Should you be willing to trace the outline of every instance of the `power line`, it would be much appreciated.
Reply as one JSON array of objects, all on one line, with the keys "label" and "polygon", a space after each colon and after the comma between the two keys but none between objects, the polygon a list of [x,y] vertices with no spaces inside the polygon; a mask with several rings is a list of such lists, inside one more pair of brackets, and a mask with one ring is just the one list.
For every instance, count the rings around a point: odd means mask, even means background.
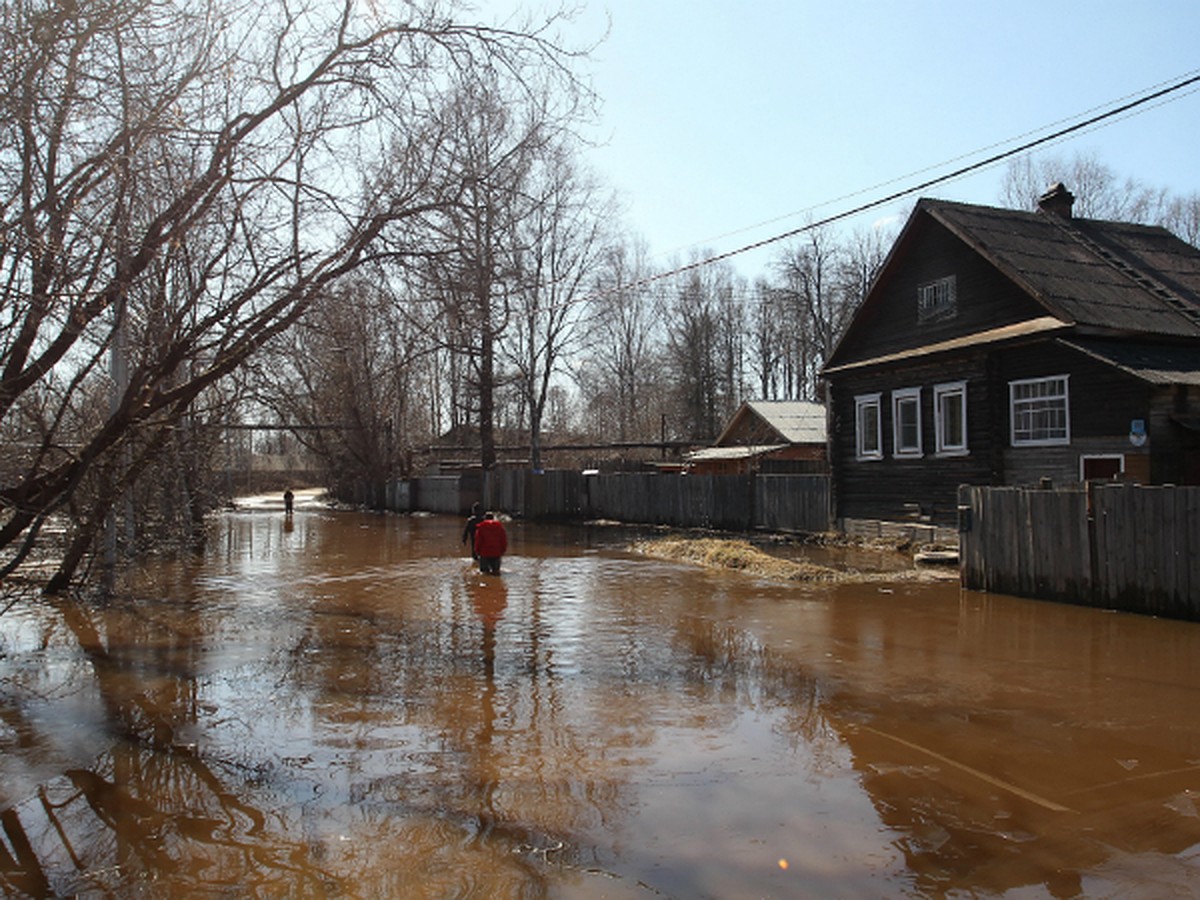
[{"label": "power line", "polygon": [[[854,216],[940,184],[957,179],[964,175],[990,167],[1004,160],[1093,127],[1193,85],[1200,84],[1200,74],[1191,73],[1179,80],[1167,83],[1149,93],[1121,103],[1117,106],[1045,135],[938,176],[781,233],[725,252],[713,255],[621,286],[618,290],[636,289],[671,277],[725,260]],[[845,195],[844,199],[860,195],[874,188]],[[881,183],[878,187],[893,183],[894,181]],[[986,149],[1001,145],[995,143]]]},{"label": "power line", "polygon": [[[809,215],[818,209],[838,204],[943,168],[1010,144],[1078,119],[1082,116],[1090,116],[1117,103],[1123,103],[1141,95],[1145,91],[1156,91],[1175,82],[1177,78],[1191,77],[1192,72],[1176,77],[1095,106],[1003,140],[997,141],[941,162],[923,167],[913,172],[891,178],[873,185],[850,192],[803,209],[780,215],[754,224],[729,231],[703,241],[692,242],[667,254],[656,254],[664,256],[690,248],[736,236],[803,215]],[[1153,108],[1180,98],[1174,97],[1156,104]],[[1139,114],[1148,110],[1139,110],[1128,115]]]}]

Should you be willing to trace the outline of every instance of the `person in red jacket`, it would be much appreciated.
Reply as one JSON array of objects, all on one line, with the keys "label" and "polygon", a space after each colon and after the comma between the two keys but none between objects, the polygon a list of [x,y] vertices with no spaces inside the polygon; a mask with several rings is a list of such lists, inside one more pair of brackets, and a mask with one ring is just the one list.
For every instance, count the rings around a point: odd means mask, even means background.
[{"label": "person in red jacket", "polygon": [[475,554],[479,561],[480,571],[489,574],[499,574],[501,558],[507,549],[507,536],[503,525],[491,512],[487,512],[475,528],[474,539]]}]

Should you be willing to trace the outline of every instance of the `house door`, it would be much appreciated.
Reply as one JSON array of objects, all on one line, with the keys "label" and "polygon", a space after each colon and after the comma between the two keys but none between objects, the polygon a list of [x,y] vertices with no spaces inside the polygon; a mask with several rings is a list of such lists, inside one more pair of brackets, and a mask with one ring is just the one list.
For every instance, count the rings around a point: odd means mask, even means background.
[{"label": "house door", "polygon": [[1100,480],[1112,480],[1120,477],[1124,470],[1124,455],[1107,455],[1105,456],[1081,456],[1081,477],[1083,481]]}]

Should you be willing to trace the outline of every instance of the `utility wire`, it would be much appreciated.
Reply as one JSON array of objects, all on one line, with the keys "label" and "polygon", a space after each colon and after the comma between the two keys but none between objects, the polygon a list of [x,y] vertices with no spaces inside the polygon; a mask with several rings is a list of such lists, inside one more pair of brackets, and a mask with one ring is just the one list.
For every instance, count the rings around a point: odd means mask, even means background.
[{"label": "utility wire", "polygon": [[1187,77],[1069,126],[936,177],[932,178],[784,232],[731,250],[704,258],[621,286],[620,290],[635,289],[745,253],[854,216],[932,187],[994,165],[1004,160],[1094,126],[1200,82],[1200,74],[1192,74]]},{"label": "utility wire", "polygon": [[[656,255],[666,256],[705,244],[730,238],[803,215],[810,215],[821,208],[840,204],[942,168],[1013,143],[1075,120],[1082,116],[1089,116],[1114,104],[1123,103],[1137,97],[1144,91],[1155,91],[1184,77],[1191,77],[1192,73],[1185,73],[1174,78],[1125,95],[1019,134],[961,154],[948,160],[926,166],[913,172],[891,178],[879,183],[850,192],[803,209],[776,216],[764,221],[732,230],[702,241],[691,242],[673,251]],[[1140,114],[1149,110],[1139,109],[1122,116],[1118,121]],[[1172,97],[1155,104],[1152,109],[1180,98]],[[1108,123],[1099,123],[1093,127],[1097,129]]]}]

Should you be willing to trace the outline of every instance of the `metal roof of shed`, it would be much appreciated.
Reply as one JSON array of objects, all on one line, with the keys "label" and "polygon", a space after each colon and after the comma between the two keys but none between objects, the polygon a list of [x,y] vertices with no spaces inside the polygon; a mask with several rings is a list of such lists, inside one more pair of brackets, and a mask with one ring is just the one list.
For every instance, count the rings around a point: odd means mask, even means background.
[{"label": "metal roof of shed", "polygon": [[719,447],[745,415],[751,414],[762,420],[779,435],[780,439],[791,444],[824,444],[826,440],[826,412],[824,404],[811,401],[786,401],[759,400],[745,402],[732,417],[715,442]]}]

